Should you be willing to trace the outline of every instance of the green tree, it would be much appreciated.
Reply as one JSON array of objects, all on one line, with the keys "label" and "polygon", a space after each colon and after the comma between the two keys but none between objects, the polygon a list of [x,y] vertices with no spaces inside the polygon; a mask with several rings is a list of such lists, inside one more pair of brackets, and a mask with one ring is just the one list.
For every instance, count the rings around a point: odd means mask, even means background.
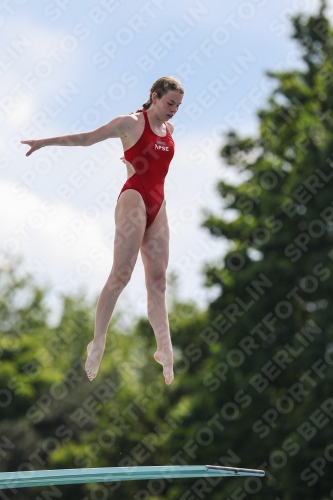
[{"label": "green tree", "polygon": [[[242,494],[252,494],[251,498],[272,498],[272,491],[280,498],[330,498],[332,488],[329,473],[333,441],[331,436],[333,364],[332,269],[333,216],[332,195],[333,176],[332,57],[333,32],[325,15],[325,1],[317,14],[306,18],[301,15],[293,19],[294,37],[303,53],[304,69],[269,73],[277,84],[265,107],[258,112],[260,123],[258,137],[241,138],[234,130],[229,132],[221,154],[226,163],[237,172],[246,174],[247,180],[238,185],[219,182],[218,190],[226,205],[236,215],[231,223],[212,213],[203,224],[214,237],[223,238],[229,242],[229,251],[223,260],[206,266],[207,286],[220,286],[221,293],[209,307],[209,327],[203,335],[211,351],[211,357],[203,358],[199,373],[206,391],[201,390],[201,403],[192,415],[197,423],[207,423],[207,408],[217,417],[221,428],[214,427],[215,440],[209,448],[209,454],[217,459],[221,450],[232,450],[234,463],[239,459],[239,466],[266,468],[266,480],[244,480],[241,485],[230,480],[223,489],[226,499],[240,486]],[[207,451],[202,446],[202,453],[197,453],[197,462],[208,461]],[[220,491],[214,490],[209,498],[220,498]]]}]

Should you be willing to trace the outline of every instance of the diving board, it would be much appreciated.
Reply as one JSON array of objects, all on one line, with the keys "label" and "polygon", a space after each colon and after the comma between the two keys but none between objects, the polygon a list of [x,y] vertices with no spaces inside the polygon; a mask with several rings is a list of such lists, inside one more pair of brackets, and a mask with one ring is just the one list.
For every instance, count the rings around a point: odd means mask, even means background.
[{"label": "diving board", "polygon": [[205,466],[150,466],[87,468],[75,469],[46,470],[32,471],[23,471],[0,473],[0,489],[10,489],[26,487],[54,485],[75,484],[102,482],[114,482],[118,481],[178,478],[213,477],[228,476],[254,476],[263,477],[266,471],[260,470],[207,465]]}]

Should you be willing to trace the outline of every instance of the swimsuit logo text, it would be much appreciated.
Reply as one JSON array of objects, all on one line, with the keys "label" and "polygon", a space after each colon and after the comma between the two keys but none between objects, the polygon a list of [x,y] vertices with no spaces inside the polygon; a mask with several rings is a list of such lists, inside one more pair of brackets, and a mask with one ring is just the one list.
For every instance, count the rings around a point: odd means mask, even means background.
[{"label": "swimsuit logo text", "polygon": [[[155,150],[169,151],[169,147],[168,146],[164,146],[156,144],[155,145]],[[162,141],[158,141],[156,142],[160,142]],[[165,144],[164,142],[163,144]]]}]

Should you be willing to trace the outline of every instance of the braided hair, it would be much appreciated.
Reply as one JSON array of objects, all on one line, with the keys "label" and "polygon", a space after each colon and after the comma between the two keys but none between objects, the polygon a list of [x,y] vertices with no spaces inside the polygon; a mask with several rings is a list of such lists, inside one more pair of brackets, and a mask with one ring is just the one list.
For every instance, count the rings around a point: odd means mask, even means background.
[{"label": "braided hair", "polygon": [[[156,80],[153,84],[150,90],[150,95],[148,100],[141,107],[146,110],[151,106],[152,102],[152,95],[155,91],[160,99],[164,95],[169,91],[177,91],[182,94],[184,94],[184,89],[182,85],[178,80],[171,76],[165,76]],[[142,109],[140,109],[135,112],[141,112]]]}]

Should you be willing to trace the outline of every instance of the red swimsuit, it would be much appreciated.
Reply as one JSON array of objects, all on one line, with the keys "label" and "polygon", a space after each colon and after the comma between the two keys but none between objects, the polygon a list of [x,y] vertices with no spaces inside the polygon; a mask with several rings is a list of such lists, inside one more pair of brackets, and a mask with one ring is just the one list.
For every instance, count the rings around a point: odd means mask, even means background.
[{"label": "red swimsuit", "polygon": [[174,154],[174,141],[166,124],[166,135],[162,137],[155,134],[151,129],[146,111],[142,110],[145,121],[144,130],[138,141],[130,148],[124,152],[124,156],[127,161],[133,165],[136,173],[129,178],[124,185],[118,197],[118,201],[121,193],[128,189],[133,189],[137,191],[141,194],[146,208],[147,220],[147,227],[153,222],[161,206],[164,199],[164,181],[168,172],[169,166]]}]

